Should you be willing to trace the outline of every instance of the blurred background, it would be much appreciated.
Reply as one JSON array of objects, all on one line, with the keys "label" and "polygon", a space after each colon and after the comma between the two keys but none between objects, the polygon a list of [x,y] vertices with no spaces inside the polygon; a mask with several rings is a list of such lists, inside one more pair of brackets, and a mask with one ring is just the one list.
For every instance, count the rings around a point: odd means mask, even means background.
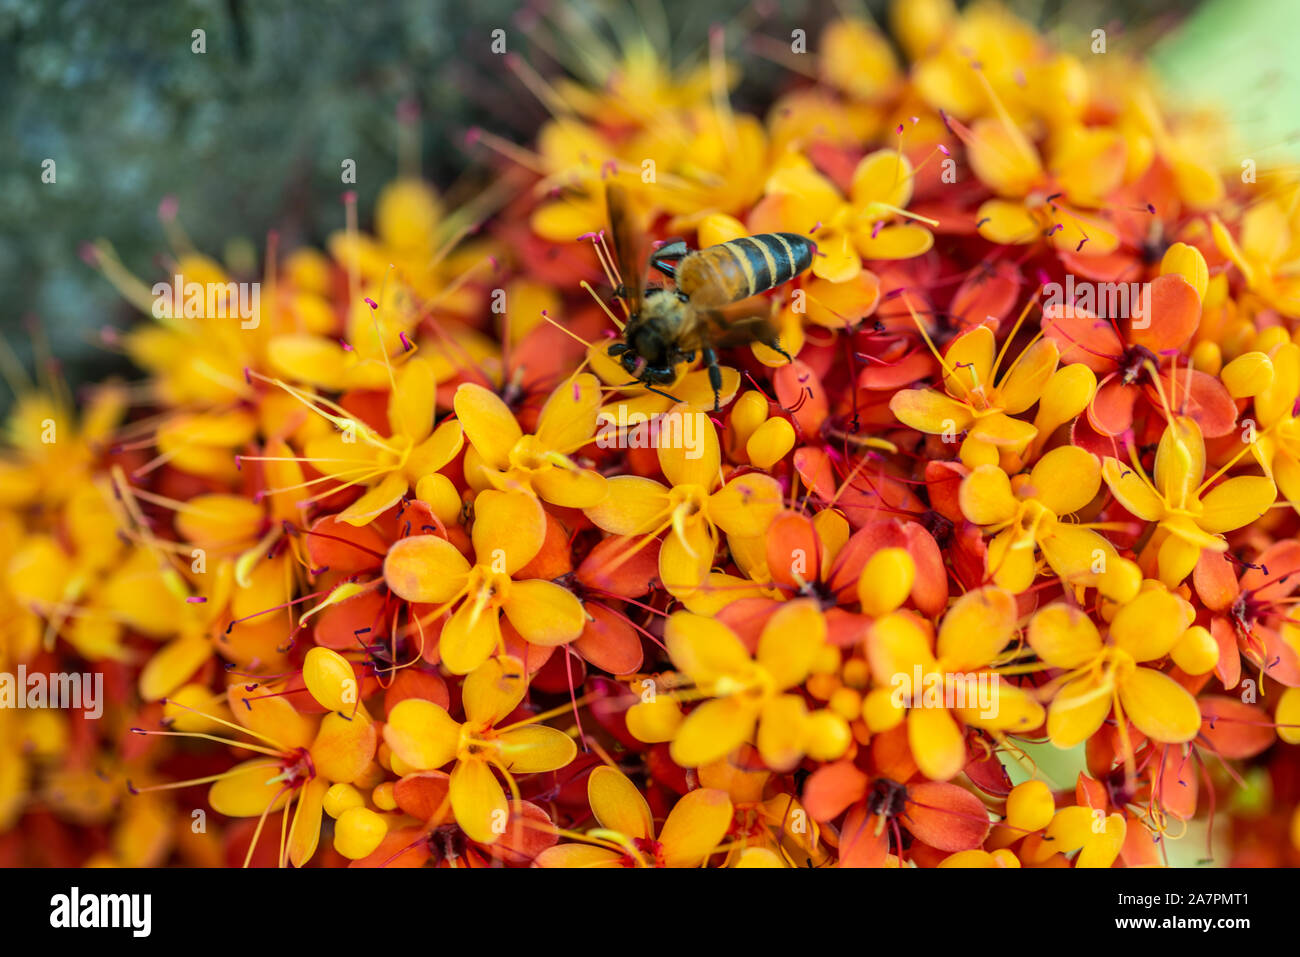
[{"label": "blurred background", "polygon": [[[504,28],[508,46],[546,73],[560,71],[545,37],[557,29],[557,10],[591,24],[631,13],[659,26],[680,61],[700,52],[710,23],[727,23],[730,52],[745,69],[735,104],[760,104],[787,75],[753,53],[746,36],[788,38],[791,25],[805,27],[814,43],[820,25],[839,11],[866,10],[883,23],[885,0],[862,4],[766,0],[629,0],[623,3],[518,4],[489,0],[381,0],[359,4],[341,0],[182,0],[102,3],[95,0],[0,0],[0,334],[30,363],[30,324],[38,321],[73,384],[127,369],[95,342],[103,324],[124,324],[131,311],[78,253],[82,243],[105,237],[132,271],[151,282],[163,275],[158,255],[166,246],[157,210],[164,197],[175,197],[185,229],[199,248],[220,258],[262,251],[268,229],[279,229],[283,248],[320,240],[343,222],[340,194],[355,188],[364,224],[378,189],[398,171],[399,105],[418,105],[422,173],[444,189],[476,162],[465,146],[465,131],[476,124],[521,142],[530,138],[546,113],[490,50],[491,31]],[[1106,28],[1111,41],[1146,50],[1179,93],[1230,103],[1262,149],[1294,148],[1300,90],[1300,4],[1292,0],[1028,0],[1007,5],[1051,32]],[[343,160],[356,161],[356,186],[340,183]],[[55,182],[42,182],[43,163],[53,159]],[[196,30],[202,30],[205,53],[195,53]],[[11,398],[0,389],[0,410]]]}]

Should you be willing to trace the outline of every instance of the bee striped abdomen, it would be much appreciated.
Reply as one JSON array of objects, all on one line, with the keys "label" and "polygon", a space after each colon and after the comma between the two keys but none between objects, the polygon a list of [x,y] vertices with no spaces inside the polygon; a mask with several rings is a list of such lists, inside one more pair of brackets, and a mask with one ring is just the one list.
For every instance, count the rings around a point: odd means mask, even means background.
[{"label": "bee striped abdomen", "polygon": [[766,233],[734,240],[710,247],[693,254],[683,261],[677,277],[679,288],[702,305],[736,301],[778,286],[792,279],[811,265],[814,246],[806,237],[790,233]]}]

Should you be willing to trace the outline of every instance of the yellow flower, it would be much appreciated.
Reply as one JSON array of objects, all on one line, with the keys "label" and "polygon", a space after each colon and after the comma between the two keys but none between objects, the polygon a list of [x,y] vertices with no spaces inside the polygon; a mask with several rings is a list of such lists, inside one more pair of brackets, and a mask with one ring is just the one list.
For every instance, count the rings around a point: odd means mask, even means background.
[{"label": "yellow flower", "polygon": [[389,549],[384,564],[384,578],[391,592],[404,600],[439,606],[418,621],[417,628],[454,608],[449,619],[442,626],[439,649],[443,664],[454,674],[468,674],[480,666],[497,650],[504,648],[499,616],[503,612],[520,635],[531,644],[556,647],[580,636],[587,620],[581,604],[570,591],[552,582],[538,579],[520,580],[513,577],[540,552],[546,533],[546,516],[539,501],[528,493],[485,490],[475,498],[471,535],[476,561],[472,566],[448,540],[428,534],[402,538]]},{"label": "yellow flower", "polygon": [[[133,729],[137,734],[196,738],[215,741],[259,755],[213,777],[136,788],[128,782],[132,795],[212,782],[207,799],[213,810],[230,817],[258,817],[258,822],[244,862],[248,867],[268,816],[283,810],[279,863],[303,866],[313,857],[319,842],[325,796],[333,783],[354,783],[370,771],[379,740],[378,728],[359,701],[348,705],[347,714],[332,711],[322,717],[300,713],[285,699],[283,682],[247,686],[241,681],[227,688],[228,703],[235,722],[178,704],[182,712],[205,720],[215,730],[221,725],[242,733],[250,740],[233,739],[202,731],[153,731]],[[334,668],[310,669],[330,675],[329,680],[313,682],[312,694],[323,707],[334,709],[345,695],[343,681],[357,681],[352,665],[335,652],[315,648],[314,653],[336,659]],[[290,818],[289,805],[296,805]]]},{"label": "yellow flower", "polygon": [[923,219],[905,210],[912,194],[914,170],[901,151],[879,150],[864,157],[855,168],[847,201],[830,181],[802,158],[790,160],[767,179],[767,198],[755,210],[750,226],[767,231],[786,231],[809,235],[818,245],[812,269],[815,276],[837,283],[852,280],[862,271],[861,259],[909,259],[923,254],[933,246],[933,236],[923,225],[895,222],[900,218]]},{"label": "yellow flower", "polygon": [[[988,326],[978,326],[954,339],[941,361],[944,372],[944,393],[931,389],[902,389],[890,399],[890,408],[901,422],[925,433],[939,435],[952,442],[964,431],[960,449],[961,460],[970,467],[1018,460],[1042,431],[1050,431],[1086,407],[1096,387],[1095,376],[1057,369],[1060,351],[1051,339],[1038,339],[1018,356],[1007,371],[999,376],[999,367],[1004,354],[997,354],[994,333]],[[1037,402],[1040,408],[1034,424],[1013,417],[1030,409]]]},{"label": "yellow flower", "polygon": [[471,445],[472,455],[467,453],[466,474],[472,483],[485,481],[500,490],[527,490],[548,503],[562,507],[581,508],[597,505],[606,495],[606,480],[597,472],[577,466],[570,457],[593,440],[601,397],[599,382],[594,375],[582,374],[560,385],[548,399],[540,413],[536,434],[524,435],[508,406],[496,394],[477,384],[465,383],[458,388],[454,402],[456,414]]},{"label": "yellow flower", "polygon": [[721,455],[716,429],[705,414],[691,411],[685,404],[673,407],[666,418],[681,425],[681,441],[660,441],[658,461],[671,486],[636,475],[616,476],[607,481],[608,495],[601,503],[583,510],[589,519],[604,531],[623,536],[643,536],[644,542],[671,528],[659,552],[659,576],[666,590],[689,605],[693,599],[727,602],[744,596],[743,586],[750,583],[720,574],[709,580],[720,529],[732,538],[746,542],[760,539],[782,507],[780,483],[766,474],[750,472],[723,483]]},{"label": "yellow flower", "polygon": [[1251,205],[1242,215],[1240,241],[1235,240],[1216,214],[1211,216],[1212,235],[1219,251],[1238,267],[1248,287],[1269,305],[1291,318],[1300,318],[1300,276],[1296,273],[1300,265],[1300,215],[1296,208],[1297,187],[1291,187],[1291,198],[1272,198]]},{"label": "yellow flower", "polygon": [[674,761],[684,767],[696,767],[722,758],[756,735],[757,748],[765,763],[774,770],[790,770],[809,750],[817,750],[819,760],[833,760],[841,756],[851,740],[847,723],[830,711],[809,715],[803,697],[791,691],[804,682],[826,640],[826,623],[815,601],[803,599],[781,605],[763,628],[754,658],[733,631],[715,620],[681,611],[670,617],[665,627],[665,640],[674,665],[694,682],[696,694],[712,699],[695,708],[677,730],[669,750]]},{"label": "yellow flower", "polygon": [[126,393],[120,388],[110,385],[96,390],[86,404],[78,423],[69,400],[57,392],[28,392],[18,396],[5,424],[5,447],[0,457],[0,505],[15,508],[39,504],[57,508],[70,495],[84,488],[97,456],[104,451],[126,408]]},{"label": "yellow flower", "polygon": [[698,788],[687,793],[676,802],[657,835],[650,809],[640,790],[622,773],[611,767],[597,767],[588,778],[588,798],[593,813],[600,827],[587,832],[586,843],[560,844],[542,851],[535,862],[539,867],[655,867],[678,868],[699,867],[713,854],[725,837],[732,822],[733,806],[726,792],[712,788]]},{"label": "yellow flower", "polygon": [[499,771],[513,784],[511,773],[538,773],[560,769],[573,760],[577,749],[572,739],[560,730],[536,723],[541,715],[503,727],[496,726],[519,706],[528,688],[523,661],[507,656],[484,661],[467,676],[462,690],[466,722],[455,722],[440,705],[424,699],[408,697],[391,710],[382,735],[396,757],[413,770],[434,770],[454,762],[449,784],[450,802],[457,822],[471,839],[484,844],[494,843],[503,833],[509,810],[506,795],[494,772]]},{"label": "yellow flower", "polygon": [[1167,656],[1195,618],[1190,604],[1156,585],[1119,607],[1110,621],[1104,644],[1096,625],[1080,610],[1057,602],[1039,611],[1030,622],[1027,640],[1044,665],[1066,672],[1052,683],[1053,691],[1046,724],[1050,739],[1058,748],[1071,748],[1093,736],[1114,709],[1123,739],[1127,740],[1127,720],[1151,740],[1172,744],[1193,740],[1201,727],[1201,714],[1194,697],[1174,679],[1146,664]]},{"label": "yellow flower", "polygon": [[908,611],[895,611],[874,621],[867,639],[868,660],[874,688],[863,705],[872,731],[887,731],[906,719],[909,746],[919,769],[929,778],[942,781],[953,777],[966,766],[967,754],[963,724],[981,728],[997,736],[1008,731],[1030,732],[1043,723],[1043,708],[1024,690],[1003,680],[991,667],[1001,656],[1016,632],[1016,602],[1012,595],[994,586],[967,592],[950,607],[939,626],[937,645],[929,623]]},{"label": "yellow flower", "polygon": [[414,355],[395,371],[387,408],[390,435],[384,437],[327,400],[302,398],[316,413],[336,426],[339,430],[307,440],[304,460],[341,484],[327,493],[355,485],[369,486],[365,494],[337,516],[340,521],[356,526],[364,526],[397,503],[422,478],[442,469],[458,455],[464,442],[460,422],[450,418],[434,429],[436,383],[430,363]]},{"label": "yellow flower", "polygon": [[1063,580],[1082,587],[1097,587],[1110,598],[1131,597],[1142,577],[1134,563],[1121,557],[1108,539],[1084,525],[1061,520],[1085,507],[1096,496],[1101,484],[1101,468],[1095,456],[1075,446],[1061,446],[1045,454],[1030,472],[1010,478],[996,465],[979,465],[962,480],[958,498],[964,516],[994,534],[988,546],[988,566],[994,583],[1016,594],[1029,590],[1038,569],[1035,555],[1040,551],[1050,569]]},{"label": "yellow flower", "polygon": [[1294,414],[1300,399],[1300,345],[1288,341],[1272,350],[1270,357],[1274,373],[1271,383],[1254,397],[1255,415],[1258,427],[1257,440],[1251,447],[1254,455],[1267,474],[1275,481],[1282,495],[1295,509],[1300,510],[1300,418]]},{"label": "yellow flower", "polygon": [[1227,543],[1221,534],[1254,522],[1272,506],[1277,490],[1270,478],[1259,476],[1236,476],[1210,488],[1235,460],[1205,480],[1206,451],[1199,425],[1187,416],[1172,416],[1162,434],[1155,457],[1154,478],[1148,478],[1134,454],[1131,467],[1108,455],[1102,465],[1102,476],[1119,503],[1141,520],[1158,523],[1164,540],[1153,539],[1151,545],[1158,548],[1157,559],[1160,579],[1170,588],[1177,587],[1194,568],[1203,550],[1226,551]]}]

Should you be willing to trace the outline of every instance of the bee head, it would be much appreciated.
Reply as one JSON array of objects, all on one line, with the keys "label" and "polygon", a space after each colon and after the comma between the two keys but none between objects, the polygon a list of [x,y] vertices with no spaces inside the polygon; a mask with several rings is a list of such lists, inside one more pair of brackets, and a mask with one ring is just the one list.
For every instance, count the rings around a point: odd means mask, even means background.
[{"label": "bee head", "polygon": [[675,369],[669,358],[669,345],[653,327],[640,326],[634,330],[629,326],[627,341],[613,344],[608,351],[609,356],[618,358],[623,368],[637,381],[649,383],[670,383],[676,379]]}]

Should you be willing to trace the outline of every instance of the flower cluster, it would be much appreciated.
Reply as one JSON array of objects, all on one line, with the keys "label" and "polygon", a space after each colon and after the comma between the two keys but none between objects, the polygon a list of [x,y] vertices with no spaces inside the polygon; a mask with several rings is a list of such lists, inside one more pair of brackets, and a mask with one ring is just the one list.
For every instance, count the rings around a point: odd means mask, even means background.
[{"label": "flower cluster", "polygon": [[[0,707],[0,861],[119,865],[681,867],[1114,867],[1208,858],[1227,865],[1300,862],[1300,543],[1300,179],[1267,170],[1248,183],[1212,149],[1221,132],[1164,106],[1140,63],[1053,46],[996,4],[906,0],[892,7],[893,46],[872,23],[841,18],[806,52],[775,56],[790,75],[764,117],[734,112],[721,32],[698,69],[675,70],[646,42],[591,57],[593,76],[551,83],[520,59],[509,64],[552,113],[531,150],[479,131],[471,139],[497,166],[497,183],[460,208],[413,176],[387,186],[364,233],[353,196],[325,250],[269,248],[259,277],[193,250],[167,207],[177,285],[151,289],[100,243],[86,255],[147,317],[103,339],[145,371],[140,383],[99,386],[78,406],[50,376],[19,390],[1,471],[0,673],[102,676],[102,700],[68,709]],[[644,275],[620,275],[606,205],[616,183],[646,241],[683,239],[695,249],[764,233],[799,233],[817,245],[811,268],[749,301],[780,339],[720,347],[720,371],[699,355],[652,388],[609,354]],[[1207,849],[1207,820],[1230,816]]]}]

